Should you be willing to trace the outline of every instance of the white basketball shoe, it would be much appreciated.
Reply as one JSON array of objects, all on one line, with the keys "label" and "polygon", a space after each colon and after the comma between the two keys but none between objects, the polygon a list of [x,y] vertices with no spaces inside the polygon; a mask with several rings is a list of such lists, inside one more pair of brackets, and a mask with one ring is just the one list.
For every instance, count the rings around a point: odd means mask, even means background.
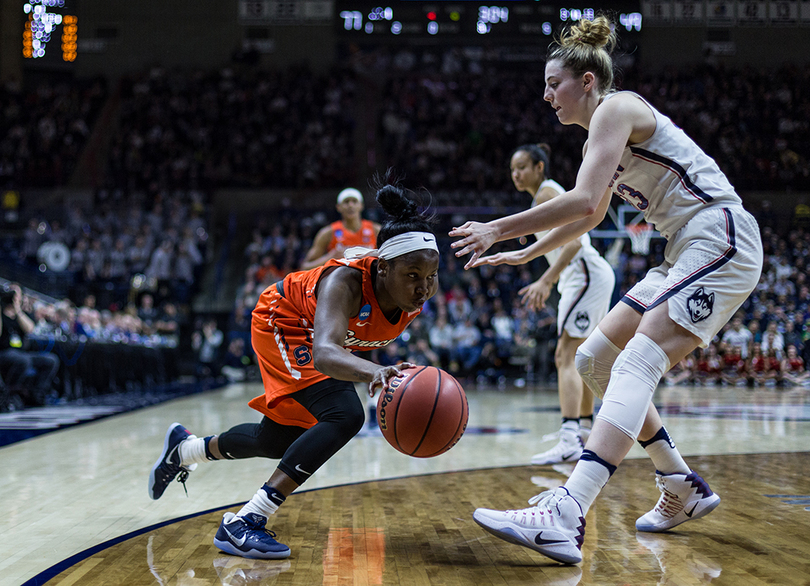
[{"label": "white basketball shoe", "polygon": [[546,452],[535,454],[531,459],[531,464],[536,465],[547,465],[578,461],[582,454],[584,445],[578,433],[565,433],[564,431],[559,434],[559,442],[552,448]]},{"label": "white basketball shoe", "polygon": [[659,532],[668,530],[687,521],[694,520],[706,515],[720,504],[720,497],[711,490],[706,482],[693,471],[688,474],[675,473],[666,475],[656,472],[656,484],[662,494],[654,508],[636,521],[636,530],[646,532]]},{"label": "white basketball shoe", "polygon": [[563,486],[544,492],[531,498],[529,502],[533,506],[525,509],[500,511],[480,508],[474,512],[473,518],[482,528],[505,541],[530,548],[556,561],[567,564],[576,564],[582,561],[581,548],[584,538],[585,519],[580,505]]}]

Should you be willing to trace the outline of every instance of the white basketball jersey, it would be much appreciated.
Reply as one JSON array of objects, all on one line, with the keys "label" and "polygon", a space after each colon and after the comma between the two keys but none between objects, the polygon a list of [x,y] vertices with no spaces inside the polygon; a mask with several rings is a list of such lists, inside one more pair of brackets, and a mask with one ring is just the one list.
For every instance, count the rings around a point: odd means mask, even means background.
[{"label": "white basketball jersey", "polygon": [[[567,274],[577,266],[576,261],[583,258],[595,256],[601,258],[597,250],[592,246],[589,235],[586,233],[579,237],[581,248],[560,275],[560,284],[564,281]],[[538,194],[544,187],[549,187],[553,189],[557,192],[558,196],[566,191],[559,183],[551,179],[546,179],[540,185],[538,189]],[[544,255],[550,266],[554,264],[561,254],[562,246]],[[539,240],[549,232],[548,230],[535,233],[536,238]],[[533,202],[531,207],[535,207],[537,203]]]},{"label": "white basketball jersey", "polygon": [[606,95],[605,100],[621,93],[630,94],[641,99],[651,108],[656,120],[656,128],[652,136],[643,142],[627,146],[610,186],[615,194],[643,213],[646,221],[654,226],[665,238],[669,238],[700,210],[716,206],[741,205],[741,200],[728,180],[714,160],[703,152],[701,148],[666,116],[662,114],[640,96],[632,92],[619,92]]}]

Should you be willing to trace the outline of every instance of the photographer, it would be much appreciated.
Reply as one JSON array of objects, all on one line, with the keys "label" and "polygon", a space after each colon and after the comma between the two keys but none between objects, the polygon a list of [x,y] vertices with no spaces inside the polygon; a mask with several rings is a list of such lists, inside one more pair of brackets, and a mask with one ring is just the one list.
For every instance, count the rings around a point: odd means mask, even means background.
[{"label": "photographer", "polygon": [[48,396],[51,392],[51,385],[59,367],[59,360],[53,353],[30,351],[26,343],[28,334],[32,332],[35,324],[32,320],[22,309],[23,294],[19,284],[13,283],[0,289],[1,318],[0,323],[0,374],[11,392],[19,394],[26,405],[44,405]]}]

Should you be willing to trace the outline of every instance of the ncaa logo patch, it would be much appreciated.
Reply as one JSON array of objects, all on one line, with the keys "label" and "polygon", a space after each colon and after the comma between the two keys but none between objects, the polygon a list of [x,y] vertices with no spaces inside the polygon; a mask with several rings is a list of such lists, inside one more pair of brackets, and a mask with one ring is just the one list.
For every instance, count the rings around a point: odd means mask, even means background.
[{"label": "ncaa logo patch", "polygon": [[590,323],[589,314],[585,311],[577,312],[575,319],[575,325],[579,330],[584,331],[589,327]]},{"label": "ncaa logo patch", "polygon": [[712,313],[715,296],[714,292],[707,294],[703,287],[699,287],[687,300],[687,308],[692,322],[696,323],[707,319]]},{"label": "ncaa logo patch", "polygon": [[358,315],[358,320],[361,321],[366,320],[370,317],[371,311],[371,304],[367,304],[362,306]]}]

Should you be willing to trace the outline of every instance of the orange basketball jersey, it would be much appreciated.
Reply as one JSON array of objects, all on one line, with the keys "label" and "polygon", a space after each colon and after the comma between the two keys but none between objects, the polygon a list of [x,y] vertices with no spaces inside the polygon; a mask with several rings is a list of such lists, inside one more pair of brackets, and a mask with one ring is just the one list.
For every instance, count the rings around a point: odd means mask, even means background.
[{"label": "orange basketball jersey", "polygon": [[361,229],[357,232],[352,232],[346,229],[342,221],[336,221],[331,224],[332,232],[332,238],[327,249],[332,250],[341,245],[347,248],[354,246],[362,246],[372,248],[376,247],[376,237],[373,223],[368,220],[361,220]]},{"label": "orange basketball jersey", "polygon": [[273,420],[286,425],[295,425],[308,428],[316,423],[315,418],[302,406],[287,395],[329,378],[314,368],[312,354],[314,317],[316,306],[315,289],[325,269],[343,265],[359,270],[362,275],[362,299],[360,312],[350,320],[343,348],[350,350],[368,350],[385,346],[395,340],[421,311],[402,313],[397,323],[392,323],[383,315],[374,293],[371,272],[372,265],[377,259],[372,256],[355,260],[333,259],[322,266],[306,271],[291,273],[281,281],[267,288],[262,294],[252,314],[252,343],[258,359],[265,391],[264,395],[251,399],[249,405]]}]

